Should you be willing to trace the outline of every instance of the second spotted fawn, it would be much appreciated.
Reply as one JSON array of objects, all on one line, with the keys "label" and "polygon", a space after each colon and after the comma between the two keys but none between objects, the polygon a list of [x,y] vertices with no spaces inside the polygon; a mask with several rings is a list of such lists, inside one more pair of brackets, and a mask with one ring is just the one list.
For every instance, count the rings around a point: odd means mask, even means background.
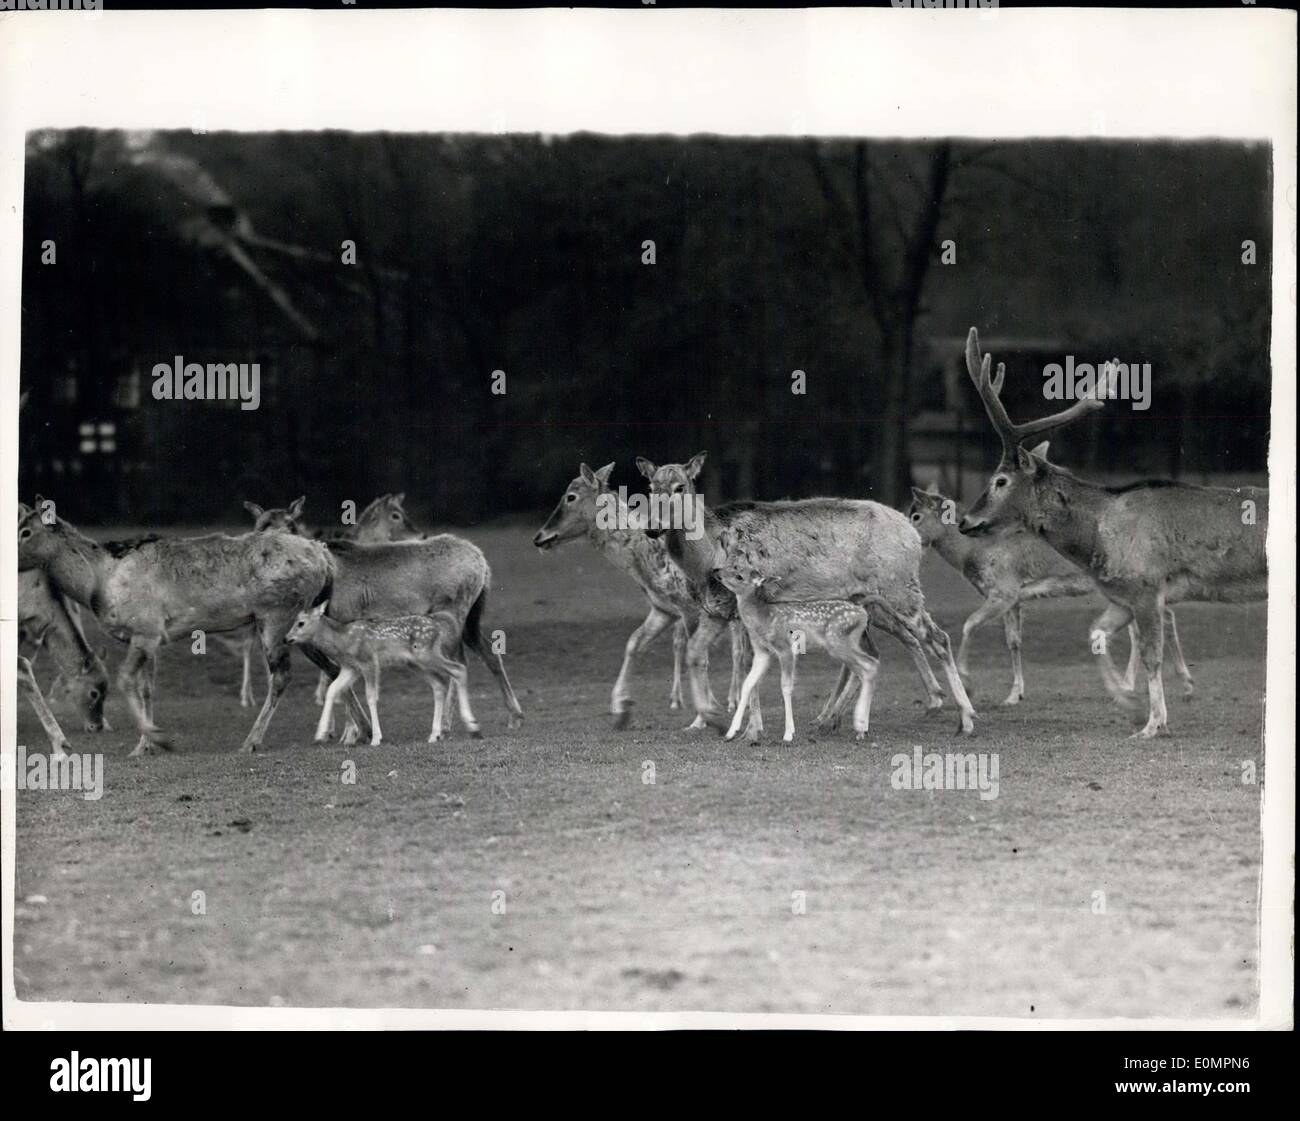
[{"label": "second spotted fawn", "polygon": [[340,672],[328,687],[315,737],[316,743],[327,740],[333,707],[340,694],[360,677],[363,681],[372,725],[371,745],[378,745],[382,738],[377,710],[381,666],[406,665],[420,670],[433,688],[435,710],[428,742],[436,742],[442,734],[446,690],[453,685],[462,720],[474,738],[482,736],[468,700],[466,667],[460,655],[460,628],[455,617],[448,612],[383,619],[362,619],[344,625],[326,616],[327,603],[300,613],[286,637],[289,643],[309,643],[340,666]]},{"label": "second spotted fawn", "polygon": [[755,651],[751,668],[742,686],[741,696],[726,737],[729,741],[739,733],[750,695],[766,673],[774,656],[780,664],[785,716],[784,742],[790,742],[795,735],[792,701],[797,655],[807,649],[822,648],[859,679],[861,686],[854,712],[854,729],[858,739],[864,739],[868,731],[870,707],[879,658],[868,632],[870,618],[865,607],[847,600],[770,601],[761,596],[764,580],[745,559],[733,558],[717,573],[723,584],[736,595],[739,613]]}]

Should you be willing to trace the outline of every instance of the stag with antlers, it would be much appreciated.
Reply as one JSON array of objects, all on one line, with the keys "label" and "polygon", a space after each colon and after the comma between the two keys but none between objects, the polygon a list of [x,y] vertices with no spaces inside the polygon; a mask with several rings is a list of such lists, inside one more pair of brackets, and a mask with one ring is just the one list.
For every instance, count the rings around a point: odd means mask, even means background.
[{"label": "stag with antlers", "polygon": [[1018,524],[1025,527],[1090,574],[1111,603],[1091,627],[1092,649],[1099,655],[1104,681],[1114,696],[1124,697],[1123,687],[1106,652],[1109,637],[1132,621],[1137,625],[1141,660],[1148,679],[1149,720],[1136,735],[1146,739],[1168,730],[1162,678],[1164,615],[1167,605],[1183,601],[1252,602],[1267,598],[1266,552],[1268,491],[1263,487],[1219,488],[1152,479],[1114,488],[1083,480],[1022,445],[1104,406],[1097,398],[1082,399],[1060,413],[1021,424],[1011,423],[1000,397],[1006,366],[990,374],[991,357],[980,353],[977,329],[971,328],[966,345],[967,368],[1003,447],[1002,458],[987,488],[959,523],[963,534],[980,535]]}]

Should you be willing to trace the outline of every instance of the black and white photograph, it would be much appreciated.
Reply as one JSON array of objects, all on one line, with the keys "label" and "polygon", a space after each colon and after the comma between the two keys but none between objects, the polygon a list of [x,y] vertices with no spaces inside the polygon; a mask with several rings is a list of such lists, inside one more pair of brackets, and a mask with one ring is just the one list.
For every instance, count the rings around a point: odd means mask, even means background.
[{"label": "black and white photograph", "polygon": [[3,418],[4,1019],[6,1027],[369,1027],[1292,1028],[1295,638],[1295,12],[1014,10],[975,4],[864,9],[0,13],[0,408]]}]

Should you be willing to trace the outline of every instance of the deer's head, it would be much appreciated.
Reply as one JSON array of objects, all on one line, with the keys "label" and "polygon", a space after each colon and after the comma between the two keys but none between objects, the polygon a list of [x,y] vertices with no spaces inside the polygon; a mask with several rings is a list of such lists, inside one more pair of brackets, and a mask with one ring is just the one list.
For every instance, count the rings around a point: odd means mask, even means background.
[{"label": "deer's head", "polygon": [[912,488],[913,500],[905,512],[912,527],[918,532],[924,545],[928,546],[945,535],[951,529],[956,528],[958,521],[955,501],[941,493],[932,483],[927,489]]},{"label": "deer's head", "polygon": [[32,508],[19,503],[17,537],[18,569],[22,570],[45,567],[68,545],[62,522],[53,514],[54,506],[37,494]]},{"label": "deer's head", "polygon": [[[682,502],[697,493],[696,481],[703,467],[707,453],[701,452],[684,464],[669,464],[658,466],[643,457],[636,458],[636,464],[640,472],[649,482],[651,496],[662,496]],[[646,536],[653,538],[659,537],[669,526],[664,526],[661,522],[646,529]]]},{"label": "deer's head", "polygon": [[609,492],[609,479],[616,464],[612,462],[594,472],[585,462],[580,465],[580,473],[568,484],[552,513],[533,538],[533,545],[542,550],[547,550],[558,544],[587,534],[596,524],[598,501],[601,495]]},{"label": "deer's head", "polygon": [[305,535],[302,519],[302,515],[306,496],[301,496],[285,508],[264,509],[258,504],[248,501],[243,502],[244,508],[254,517],[254,532],[276,531],[299,535]]},{"label": "deer's head", "polygon": [[372,501],[359,515],[354,536],[355,540],[362,543],[379,543],[417,539],[425,536],[410,520],[404,508],[404,492],[396,494],[386,494]]},{"label": "deer's head", "polygon": [[295,645],[302,642],[308,642],[314,637],[318,636],[324,625],[324,619],[328,606],[328,601],[303,611],[298,614],[285,637],[286,642]]},{"label": "deer's head", "polygon": [[108,729],[108,723],[104,716],[104,707],[108,691],[108,682],[104,659],[107,650],[102,648],[98,653],[89,652],[83,666],[78,672],[63,680],[64,692],[82,719],[84,731],[99,732]]},{"label": "deer's head", "polygon": [[1032,421],[1016,424],[1010,420],[1000,396],[1005,379],[1005,364],[999,363],[995,374],[991,374],[991,357],[980,352],[977,329],[972,327],[968,335],[965,354],[968,373],[974,383],[990,421],[1002,442],[1002,458],[986,489],[961,520],[959,527],[964,534],[984,534],[1004,525],[1023,524],[1036,531],[1040,530],[1049,511],[1047,507],[1035,503],[1051,503],[1060,499],[1060,478],[1069,478],[1068,473],[1046,462],[1046,442],[1029,452],[1023,446],[1029,439],[1063,426],[1104,406],[1104,402],[1095,397],[1082,398],[1063,411]]},{"label": "deer's head", "polygon": [[1074,478],[1068,472],[1048,462],[1045,457],[1047,444],[1043,443],[1032,450],[1018,449],[1016,466],[1009,470],[999,468],[990,481],[989,487],[971,507],[958,525],[963,534],[975,536],[984,535],[1005,527],[1020,526],[1036,533],[1043,532],[1066,507],[1068,482]]}]

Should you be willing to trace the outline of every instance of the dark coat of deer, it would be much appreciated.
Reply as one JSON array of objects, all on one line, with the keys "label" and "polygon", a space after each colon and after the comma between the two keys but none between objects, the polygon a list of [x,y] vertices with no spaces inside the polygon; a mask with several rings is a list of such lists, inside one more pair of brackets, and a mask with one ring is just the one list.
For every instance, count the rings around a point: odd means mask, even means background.
[{"label": "dark coat of deer", "polygon": [[1167,605],[1184,601],[1253,602],[1267,597],[1268,489],[1255,487],[1219,488],[1157,480],[1112,487],[1083,480],[1022,446],[1026,441],[1104,406],[1098,398],[1085,399],[1057,414],[1022,424],[1012,424],[999,397],[1006,373],[1003,365],[991,376],[991,358],[980,353],[977,331],[971,328],[966,347],[967,368],[1003,446],[1003,457],[986,490],[959,523],[963,533],[979,535],[1019,524],[1040,537],[1069,560],[1087,570],[1111,604],[1091,627],[1092,648],[1100,656],[1103,679],[1114,694],[1123,696],[1122,684],[1105,654],[1109,637],[1132,621],[1137,626],[1141,661],[1148,679],[1148,721],[1136,735],[1147,739],[1167,730],[1168,720],[1162,681],[1164,615]]}]

